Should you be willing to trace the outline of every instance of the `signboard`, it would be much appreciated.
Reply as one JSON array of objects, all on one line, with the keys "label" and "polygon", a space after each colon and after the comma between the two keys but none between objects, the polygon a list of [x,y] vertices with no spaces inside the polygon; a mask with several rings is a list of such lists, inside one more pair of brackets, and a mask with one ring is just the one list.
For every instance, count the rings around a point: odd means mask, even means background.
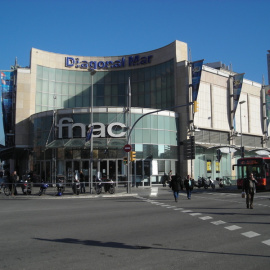
[{"label": "signboard", "polygon": [[126,66],[126,62],[129,62],[127,63],[129,67],[150,64],[152,60],[153,56],[154,55],[139,56],[141,55],[136,55],[134,56],[129,56],[127,60],[126,57],[121,57],[123,58],[113,61],[92,61],[80,60],[79,58],[67,57],[65,59],[65,66],[68,67],[73,67],[81,69],[88,69],[92,70],[103,69],[108,69],[123,68]]},{"label": "signboard", "polygon": [[130,152],[132,148],[131,145],[127,144],[124,146],[124,151],[126,152]]},{"label": "signboard", "polygon": [[211,173],[212,171],[212,164],[211,160],[207,160],[207,173]]},{"label": "signboard", "polygon": [[220,173],[220,162],[218,161],[216,161],[216,173]]}]

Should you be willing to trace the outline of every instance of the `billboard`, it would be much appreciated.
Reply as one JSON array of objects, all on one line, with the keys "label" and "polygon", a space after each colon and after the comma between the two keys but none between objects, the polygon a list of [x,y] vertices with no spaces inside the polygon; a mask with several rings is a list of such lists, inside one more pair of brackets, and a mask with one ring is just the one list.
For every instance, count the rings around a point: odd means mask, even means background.
[{"label": "billboard", "polygon": [[14,72],[12,71],[1,71],[1,80],[0,87],[2,102],[2,110],[3,126],[5,135],[13,130],[12,111],[12,106],[13,102],[12,102],[14,91],[13,84],[13,80]]}]

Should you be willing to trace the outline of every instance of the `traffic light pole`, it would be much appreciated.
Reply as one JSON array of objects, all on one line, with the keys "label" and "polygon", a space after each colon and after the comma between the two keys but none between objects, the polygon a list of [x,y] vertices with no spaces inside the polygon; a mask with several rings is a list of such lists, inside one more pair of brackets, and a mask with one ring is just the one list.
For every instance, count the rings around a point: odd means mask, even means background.
[{"label": "traffic light pole", "polygon": [[[131,171],[130,173],[131,168],[130,159],[130,150],[127,155],[127,193],[131,193],[131,186],[130,179]],[[128,95],[128,104],[129,110],[128,108],[129,113],[128,122],[129,123],[128,127],[130,128],[131,124],[131,85],[130,78],[129,76]],[[128,136],[127,140],[127,144],[131,145],[130,140],[130,136]]]}]

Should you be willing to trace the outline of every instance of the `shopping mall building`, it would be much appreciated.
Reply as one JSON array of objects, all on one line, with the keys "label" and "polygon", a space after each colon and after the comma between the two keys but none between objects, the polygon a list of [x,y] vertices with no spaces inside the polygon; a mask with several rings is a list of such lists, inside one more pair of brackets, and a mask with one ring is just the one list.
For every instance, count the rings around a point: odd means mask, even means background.
[{"label": "shopping mall building", "polygon": [[[71,182],[76,172],[83,170],[88,180],[92,166],[92,175],[104,175],[119,182],[126,181],[127,169],[124,159],[129,154],[123,149],[128,143],[136,153],[136,161],[129,163],[131,178],[139,185],[161,184],[164,174],[171,170],[183,176],[189,174],[196,179],[200,176],[209,176],[213,178],[233,175],[232,166],[244,151],[245,156],[257,155],[258,150],[269,148],[265,99],[262,85],[244,78],[220,62],[207,64],[204,60],[191,62],[188,58],[188,46],[185,42],[176,41],[166,46],[152,51],[109,57],[94,57],[59,54],[32,48],[29,67],[21,68],[16,64],[11,71],[1,71],[3,116],[6,146],[0,152],[0,156],[10,171],[17,170],[20,176],[29,170],[49,182],[54,182],[57,175],[63,175]],[[198,110],[193,105],[194,101],[198,102]]]}]

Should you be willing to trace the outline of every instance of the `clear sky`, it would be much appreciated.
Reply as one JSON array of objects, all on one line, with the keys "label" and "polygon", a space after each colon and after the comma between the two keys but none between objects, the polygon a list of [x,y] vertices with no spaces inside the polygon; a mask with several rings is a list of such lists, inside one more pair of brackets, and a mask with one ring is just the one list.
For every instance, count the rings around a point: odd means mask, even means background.
[{"label": "clear sky", "polygon": [[[1,29],[0,58],[0,70],[9,70],[17,56],[19,65],[23,67],[29,65],[31,47],[51,52],[82,56],[117,56],[145,52],[165,46],[176,40],[186,42],[191,51],[193,61],[205,59],[205,63],[220,61],[227,65],[232,65],[234,72],[245,73],[244,78],[261,83],[264,75],[266,84],[268,82],[266,57],[267,52],[270,48],[270,0],[264,0],[128,0],[0,0],[0,23]],[[0,144],[2,140],[0,135]]]}]

